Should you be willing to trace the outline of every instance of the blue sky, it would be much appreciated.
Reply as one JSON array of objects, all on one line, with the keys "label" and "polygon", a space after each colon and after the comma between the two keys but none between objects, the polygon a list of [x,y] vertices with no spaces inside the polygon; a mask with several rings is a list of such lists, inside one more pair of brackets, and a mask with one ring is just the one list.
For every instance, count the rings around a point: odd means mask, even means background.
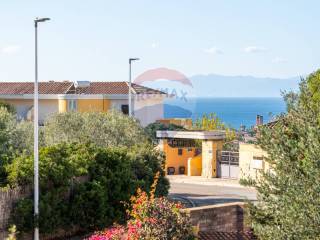
[{"label": "blue sky", "polygon": [[52,21],[39,25],[40,78],[44,80],[96,80],[119,81],[128,79],[128,57],[140,57],[142,61],[135,63],[134,74],[138,74],[152,68],[165,67],[179,70],[188,76],[213,73],[227,75],[250,75],[264,77],[288,77],[307,74],[318,68],[320,61],[320,32],[318,31],[320,2],[315,0],[296,1],[292,0],[273,1],[269,0],[201,0],[197,1],[187,0],[163,0],[159,1],[145,0],[126,1],[88,0],[57,0],[53,1],[43,0],[1,0],[0,8],[0,81],[32,81],[34,77],[33,68],[34,34],[33,21],[34,17],[51,17]]}]

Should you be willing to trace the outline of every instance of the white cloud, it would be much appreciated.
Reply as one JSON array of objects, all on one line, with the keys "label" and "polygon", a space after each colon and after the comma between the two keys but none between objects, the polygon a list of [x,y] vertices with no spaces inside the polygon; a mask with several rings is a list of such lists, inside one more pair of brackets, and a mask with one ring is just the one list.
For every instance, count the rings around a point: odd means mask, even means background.
[{"label": "white cloud", "polygon": [[160,45],[156,42],[155,42],[151,44],[152,49],[153,48],[156,48]]},{"label": "white cloud", "polygon": [[272,62],[275,63],[283,63],[287,62],[287,59],[279,57],[274,57],[276,58],[272,59]]},{"label": "white cloud", "polygon": [[2,53],[10,55],[15,54],[21,49],[21,46],[17,45],[10,45],[6,46],[0,49],[0,50]]},{"label": "white cloud", "polygon": [[212,54],[224,54],[222,53],[224,52],[216,47],[210,47],[212,48],[205,49],[204,52]]},{"label": "white cloud", "polygon": [[249,46],[244,48],[244,52],[249,53],[256,53],[268,51],[267,50],[265,47],[257,46]]}]

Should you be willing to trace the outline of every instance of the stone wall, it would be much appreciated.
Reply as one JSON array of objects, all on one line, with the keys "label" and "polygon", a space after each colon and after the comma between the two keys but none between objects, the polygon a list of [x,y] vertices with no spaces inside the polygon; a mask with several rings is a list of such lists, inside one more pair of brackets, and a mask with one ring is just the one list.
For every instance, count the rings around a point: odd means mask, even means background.
[{"label": "stone wall", "polygon": [[244,223],[244,208],[245,204],[241,202],[234,202],[236,203],[231,203],[212,205],[208,206],[191,208],[183,210],[190,216],[192,225],[197,227],[199,231],[204,231],[230,232],[243,231],[248,230]]},{"label": "stone wall", "polygon": [[13,209],[15,203],[20,199],[31,195],[31,189],[28,187],[17,187],[19,188],[9,189],[11,188],[5,189],[0,189],[0,239],[4,239],[5,237],[6,231],[8,228],[10,215]]}]

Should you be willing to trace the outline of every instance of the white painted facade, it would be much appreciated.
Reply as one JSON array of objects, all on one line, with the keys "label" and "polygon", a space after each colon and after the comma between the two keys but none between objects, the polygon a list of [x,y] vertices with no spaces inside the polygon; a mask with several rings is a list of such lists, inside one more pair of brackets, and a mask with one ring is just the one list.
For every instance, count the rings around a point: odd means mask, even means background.
[{"label": "white painted facade", "polygon": [[149,95],[151,96],[144,95],[144,97],[138,96],[135,97],[133,103],[134,115],[140,122],[142,126],[145,126],[156,121],[164,118],[164,105],[163,103],[165,96],[161,95]]}]

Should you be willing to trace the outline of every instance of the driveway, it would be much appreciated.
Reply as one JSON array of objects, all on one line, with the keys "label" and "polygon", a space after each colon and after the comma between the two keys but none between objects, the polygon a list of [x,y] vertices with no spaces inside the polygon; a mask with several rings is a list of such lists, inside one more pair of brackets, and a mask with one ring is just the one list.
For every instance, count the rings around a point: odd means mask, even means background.
[{"label": "driveway", "polygon": [[169,196],[171,199],[178,200],[184,203],[188,207],[204,206],[222,203],[226,203],[243,201],[247,200],[254,201],[256,200],[256,190],[252,188],[240,186],[236,180],[216,179],[204,179],[200,177],[196,178],[197,177],[175,176],[169,176],[170,186]]}]

